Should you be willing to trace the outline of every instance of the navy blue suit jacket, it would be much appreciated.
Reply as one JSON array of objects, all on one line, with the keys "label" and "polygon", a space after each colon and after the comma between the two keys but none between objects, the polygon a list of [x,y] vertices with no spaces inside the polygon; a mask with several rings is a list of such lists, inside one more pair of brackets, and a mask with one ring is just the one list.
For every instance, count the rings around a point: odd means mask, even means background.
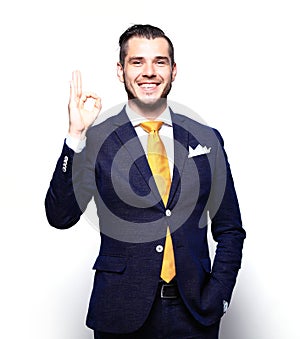
[{"label": "navy blue suit jacket", "polygon": [[[151,172],[141,144],[124,108],[120,113],[91,128],[87,136],[87,145],[81,153],[75,154],[65,143],[53,175],[45,202],[47,218],[52,226],[62,229],[71,227],[79,220],[89,201],[94,198],[99,220],[101,240],[100,253],[94,265],[95,277],[87,318],[87,326],[98,331],[121,333],[133,332],[143,324],[149,313],[156,294],[160,274],[166,230],[168,225],[171,229],[176,263],[176,278],[181,296],[188,309],[200,324],[209,325],[218,321],[223,314],[223,301],[230,301],[241,261],[245,232],[242,225],[238,203],[227,157],[223,147],[223,140],[217,131],[185,116],[171,112],[174,137],[174,170],[168,203],[165,207],[151,178]],[[212,234],[217,243],[217,247],[212,266],[207,241],[207,216],[209,212]]]}]

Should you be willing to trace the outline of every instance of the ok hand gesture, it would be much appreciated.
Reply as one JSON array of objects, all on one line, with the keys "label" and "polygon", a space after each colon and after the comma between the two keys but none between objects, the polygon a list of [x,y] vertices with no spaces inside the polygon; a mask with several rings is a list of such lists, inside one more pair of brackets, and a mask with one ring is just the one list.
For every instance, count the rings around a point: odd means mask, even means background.
[{"label": "ok hand gesture", "polygon": [[[101,101],[100,97],[96,94],[91,92],[86,92],[82,93],[82,82],[81,75],[80,71],[74,71],[72,74],[72,80],[70,83],[70,96],[68,108],[69,112],[69,134],[73,137],[79,139],[83,139],[89,127],[93,124],[97,117],[101,109]],[[85,104],[89,98],[94,101],[94,106],[90,109],[85,108]]]}]

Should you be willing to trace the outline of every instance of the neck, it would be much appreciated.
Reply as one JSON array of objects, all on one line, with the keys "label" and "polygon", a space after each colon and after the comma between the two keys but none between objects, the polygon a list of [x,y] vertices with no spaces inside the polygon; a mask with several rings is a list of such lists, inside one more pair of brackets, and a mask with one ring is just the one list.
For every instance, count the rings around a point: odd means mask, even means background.
[{"label": "neck", "polygon": [[152,104],[146,104],[138,100],[128,100],[128,104],[131,109],[136,113],[143,117],[148,119],[149,120],[154,120],[156,119],[166,110],[167,106],[167,99],[163,98]]}]

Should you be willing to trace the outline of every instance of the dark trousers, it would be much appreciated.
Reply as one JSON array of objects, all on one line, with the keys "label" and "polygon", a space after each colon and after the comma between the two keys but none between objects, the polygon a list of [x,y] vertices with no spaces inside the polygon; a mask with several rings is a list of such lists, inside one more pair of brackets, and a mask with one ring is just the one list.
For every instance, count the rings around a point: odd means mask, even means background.
[{"label": "dark trousers", "polygon": [[142,327],[134,333],[126,334],[115,334],[99,332],[94,331],[94,338],[97,339],[187,339],[191,338],[204,339],[218,339],[219,327],[219,322],[209,327],[201,326],[192,316],[186,308],[182,300],[179,295],[173,299],[165,299],[161,298],[160,291],[159,289],[153,306],[148,318]]}]

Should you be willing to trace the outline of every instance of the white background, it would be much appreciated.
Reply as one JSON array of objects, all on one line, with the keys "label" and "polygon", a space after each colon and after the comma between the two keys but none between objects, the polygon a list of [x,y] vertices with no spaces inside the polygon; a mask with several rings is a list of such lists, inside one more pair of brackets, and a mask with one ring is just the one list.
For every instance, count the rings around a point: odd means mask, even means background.
[{"label": "white background", "polygon": [[44,199],[67,129],[67,103],[72,69],[80,69],[83,75],[84,89],[95,91],[103,98],[103,110],[127,100],[122,85],[117,79],[115,67],[118,55],[118,37],[126,28],[135,23],[149,23],[161,27],[174,42],[178,73],[170,98],[191,108],[200,114],[207,123],[219,129],[223,136],[231,165],[247,235],[243,264],[230,308],[222,323],[220,339],[299,339],[299,227],[299,134],[300,52],[299,43],[300,21],[300,6],[298,1],[237,0],[221,1],[146,1],[48,0],[2,1],[0,11],[1,51],[0,73],[1,89],[0,113],[1,139],[1,234],[0,241],[1,275],[0,302],[0,338],[61,339],[92,339],[92,332],[85,327],[85,317],[93,279],[92,266],[98,252],[99,235],[84,218],[71,230],[61,231],[51,228],[47,223],[44,211]]}]

